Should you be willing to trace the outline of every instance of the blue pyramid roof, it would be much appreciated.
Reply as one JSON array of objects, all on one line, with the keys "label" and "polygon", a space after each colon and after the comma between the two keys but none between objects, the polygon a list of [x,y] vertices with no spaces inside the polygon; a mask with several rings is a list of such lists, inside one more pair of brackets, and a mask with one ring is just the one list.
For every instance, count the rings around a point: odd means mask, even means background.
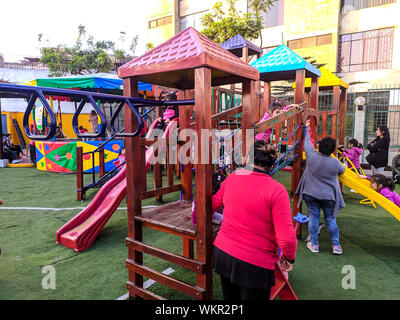
[{"label": "blue pyramid roof", "polygon": [[258,53],[262,53],[264,51],[263,50],[239,34],[221,44],[221,47],[231,52],[235,55],[241,57],[242,55],[242,50],[240,49],[247,47],[249,50],[249,55],[254,55]]},{"label": "blue pyramid roof", "polygon": [[321,71],[312,65],[286,46],[282,44],[281,45],[250,64],[260,72],[260,80],[265,81],[274,81],[294,79],[296,70],[306,69],[306,77],[311,77],[312,75],[321,76]]}]

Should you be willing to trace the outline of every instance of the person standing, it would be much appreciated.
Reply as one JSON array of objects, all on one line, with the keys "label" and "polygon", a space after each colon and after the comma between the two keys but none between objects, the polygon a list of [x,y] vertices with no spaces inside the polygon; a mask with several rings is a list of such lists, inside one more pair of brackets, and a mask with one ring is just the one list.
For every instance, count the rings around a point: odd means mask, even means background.
[{"label": "person standing", "polygon": [[388,160],[390,141],[390,135],[389,130],[386,125],[382,125],[377,128],[376,134],[376,138],[372,142],[367,145],[367,149],[369,150],[370,154],[366,158],[367,162],[371,165],[372,169],[372,175],[379,174],[383,174],[384,169],[388,164]]},{"label": "person standing", "polygon": [[398,153],[392,160],[392,164],[393,180],[396,184],[400,184],[400,150],[399,148]]},{"label": "person standing", "polygon": [[291,206],[289,196],[284,186],[273,179],[269,173],[277,158],[276,151],[272,145],[260,140],[255,142],[249,153],[252,157],[248,156],[245,168],[236,171],[231,174],[223,181],[219,190],[212,198],[213,213],[223,207],[223,220],[219,231],[214,243],[212,266],[215,272],[220,275],[224,300],[260,300],[269,301],[271,288],[275,283],[274,272],[275,265],[278,260],[278,246],[282,253],[282,266],[284,271],[290,271],[295,259],[297,244],[296,234],[292,223]]},{"label": "person standing", "polygon": [[93,110],[92,109],[90,116],[89,122],[91,123],[91,132],[94,134],[98,132],[98,117],[97,113]]},{"label": "person standing", "polygon": [[343,253],[339,240],[339,231],[336,220],[339,210],[345,206],[337,175],[345,173],[345,166],[338,160],[330,156],[336,149],[336,141],[330,137],[323,138],[320,142],[318,151],[314,148],[310,140],[309,130],[310,120],[307,121],[303,131],[304,141],[304,147],[306,155],[306,168],[302,176],[295,194],[299,195],[299,205],[304,199],[308,208],[309,220],[308,228],[311,242],[307,242],[307,248],[314,253],[319,253],[318,233],[321,208],[323,212],[329,234],[332,242],[332,252],[339,255]]}]

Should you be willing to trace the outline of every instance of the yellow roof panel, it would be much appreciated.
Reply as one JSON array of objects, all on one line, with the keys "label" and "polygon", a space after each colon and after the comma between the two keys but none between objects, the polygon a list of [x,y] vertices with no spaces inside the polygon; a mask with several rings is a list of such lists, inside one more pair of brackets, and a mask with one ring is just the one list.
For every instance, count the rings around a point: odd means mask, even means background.
[{"label": "yellow roof panel", "polygon": [[[336,76],[324,67],[320,67],[319,70],[321,71],[321,75],[319,78],[319,87],[327,87],[340,86],[344,88],[348,88],[349,86],[348,84]],[[305,87],[307,88],[311,87],[311,78],[306,78],[305,81]],[[293,83],[293,88],[295,88],[297,84]]]}]

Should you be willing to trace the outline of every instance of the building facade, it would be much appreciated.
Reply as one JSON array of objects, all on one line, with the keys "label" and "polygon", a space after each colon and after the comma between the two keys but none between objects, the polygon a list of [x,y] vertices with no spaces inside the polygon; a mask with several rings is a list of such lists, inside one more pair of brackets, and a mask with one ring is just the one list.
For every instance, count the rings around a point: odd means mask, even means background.
[{"label": "building facade", "polygon": [[[350,84],[348,99],[348,137],[355,137],[365,145],[374,138],[377,126],[384,124],[389,127],[392,138],[392,148],[400,148],[400,21],[400,1],[392,0],[277,0],[264,16],[264,27],[261,38],[252,42],[262,47],[265,54],[283,43],[303,57],[312,57],[318,63],[325,64],[325,68]],[[155,46],[165,41],[177,33],[190,26],[202,31],[201,17],[212,9],[217,0],[151,0],[153,9],[148,22],[148,40]],[[354,99],[358,96],[364,96],[367,102],[366,106],[359,108],[354,106]],[[248,0],[237,0],[237,9],[242,12],[247,12]],[[322,97],[324,101],[329,99]]]}]

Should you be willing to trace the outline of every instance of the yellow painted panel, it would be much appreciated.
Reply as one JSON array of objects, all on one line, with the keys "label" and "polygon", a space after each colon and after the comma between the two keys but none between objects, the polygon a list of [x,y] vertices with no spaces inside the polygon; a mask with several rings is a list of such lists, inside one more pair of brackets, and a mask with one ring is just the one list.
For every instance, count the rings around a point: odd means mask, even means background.
[{"label": "yellow painted panel", "polygon": [[[23,135],[25,141],[27,145],[31,141],[26,136],[23,127],[23,119],[24,113],[20,112],[3,112],[7,117],[7,129],[11,136],[12,143],[19,145],[20,143],[19,138],[15,129],[12,119],[16,119]],[[73,130],[72,126],[72,122],[73,114],[62,114],[62,123],[63,131],[66,137],[72,139],[77,137]],[[90,132],[89,114],[81,114],[79,117],[79,124],[87,128]]]}]

